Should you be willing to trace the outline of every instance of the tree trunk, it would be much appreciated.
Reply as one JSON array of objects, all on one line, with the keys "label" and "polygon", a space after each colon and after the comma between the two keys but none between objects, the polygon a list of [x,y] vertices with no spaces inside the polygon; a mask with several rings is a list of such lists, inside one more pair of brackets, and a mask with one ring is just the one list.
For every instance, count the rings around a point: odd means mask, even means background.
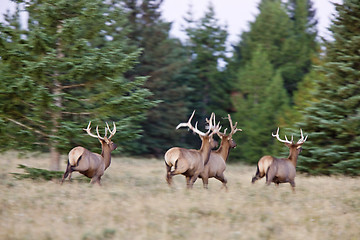
[{"label": "tree trunk", "polygon": [[60,170],[60,154],[56,148],[55,146],[51,146],[50,151],[51,156],[50,163],[50,170],[56,171]]},{"label": "tree trunk", "polygon": [[[56,70],[53,77],[52,95],[53,94],[54,95],[53,102],[55,109],[52,110],[52,129],[51,134],[55,139],[51,139],[50,148],[51,157],[50,164],[50,169],[53,170],[60,170],[60,154],[58,150],[57,151],[58,140],[56,140],[56,137],[58,135],[59,123],[61,116],[62,100],[61,95],[62,91],[61,84],[58,79],[59,75],[59,74]],[[62,58],[65,56],[62,52],[61,39],[60,41],[60,37],[57,42],[57,58]],[[61,33],[62,27],[62,22],[60,22],[58,26],[57,25],[58,31],[56,32]]]}]

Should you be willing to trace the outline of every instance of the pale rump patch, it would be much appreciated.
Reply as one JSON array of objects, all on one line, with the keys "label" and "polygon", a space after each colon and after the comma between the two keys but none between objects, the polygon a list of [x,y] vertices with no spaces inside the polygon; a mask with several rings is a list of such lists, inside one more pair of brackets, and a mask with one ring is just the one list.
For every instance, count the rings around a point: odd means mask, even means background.
[{"label": "pale rump patch", "polygon": [[171,171],[175,171],[175,167],[177,160],[177,158],[174,162],[174,163],[171,167]]},{"label": "pale rump patch", "polygon": [[79,146],[74,148],[69,152],[68,156],[69,162],[71,166],[76,166],[77,164],[77,162],[80,156],[84,153],[85,149],[85,148]]},{"label": "pale rump patch", "polygon": [[167,164],[167,165],[172,167],[176,165],[175,164],[178,159],[180,155],[180,149],[178,148],[173,148],[169,150],[168,150],[165,155],[165,160]]},{"label": "pale rump patch", "polygon": [[270,156],[266,156],[262,157],[259,161],[258,164],[260,175],[261,176],[265,175],[267,170],[268,170],[269,166],[272,164],[273,160],[274,159]]}]

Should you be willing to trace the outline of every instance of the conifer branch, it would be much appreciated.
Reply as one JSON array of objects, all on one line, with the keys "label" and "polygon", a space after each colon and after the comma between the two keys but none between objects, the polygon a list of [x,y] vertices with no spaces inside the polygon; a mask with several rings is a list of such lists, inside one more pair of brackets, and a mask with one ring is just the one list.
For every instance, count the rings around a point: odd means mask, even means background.
[{"label": "conifer branch", "polygon": [[39,134],[45,137],[49,137],[49,135],[39,130],[35,129],[32,127],[26,125],[16,120],[6,117],[5,118],[5,119],[16,124],[17,125],[18,125],[29,130],[34,131],[34,132]]},{"label": "conifer branch", "polygon": [[60,89],[69,89],[73,88],[82,87],[86,85],[85,83],[80,83],[82,84],[77,84],[69,85],[61,86]]},{"label": "conifer branch", "polygon": [[75,115],[90,115],[93,113],[89,112],[61,112],[62,114]]}]

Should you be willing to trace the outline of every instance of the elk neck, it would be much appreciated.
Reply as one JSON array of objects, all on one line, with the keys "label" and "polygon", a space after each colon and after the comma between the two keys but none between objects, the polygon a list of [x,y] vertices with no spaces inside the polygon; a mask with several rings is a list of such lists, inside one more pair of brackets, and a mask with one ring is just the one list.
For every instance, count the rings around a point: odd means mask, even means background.
[{"label": "elk neck", "polygon": [[202,157],[204,164],[206,164],[210,156],[211,150],[211,145],[209,140],[210,140],[208,136],[203,136],[205,137],[201,137],[202,143],[200,148],[199,151]]},{"label": "elk neck", "polygon": [[230,145],[228,141],[224,138],[221,139],[221,144],[219,148],[216,151],[216,153],[220,154],[223,160],[226,162],[228,158],[230,150]]},{"label": "elk neck", "polygon": [[111,163],[111,151],[110,147],[106,144],[102,144],[102,151],[101,156],[103,157],[105,164],[105,169],[109,167]]},{"label": "elk neck", "polygon": [[292,147],[289,149],[290,151],[288,158],[292,163],[294,166],[295,168],[297,164],[298,154],[299,156],[299,154],[296,148],[297,147],[293,148],[295,147]]}]

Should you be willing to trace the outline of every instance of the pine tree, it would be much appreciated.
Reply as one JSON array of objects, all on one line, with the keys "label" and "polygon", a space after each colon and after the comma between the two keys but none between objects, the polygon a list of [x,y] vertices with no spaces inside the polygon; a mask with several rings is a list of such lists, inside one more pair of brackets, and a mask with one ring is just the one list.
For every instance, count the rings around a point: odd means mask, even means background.
[{"label": "pine tree", "polygon": [[51,154],[50,169],[59,169],[59,154],[67,151],[76,144],[87,143],[86,146],[98,148],[98,144],[89,144],[89,138],[82,132],[82,128],[91,120],[100,125],[105,121],[116,121],[120,135],[115,136],[122,139],[134,138],[139,131],[136,121],[150,105],[146,99],[149,95],[148,90],[141,88],[144,79],[136,79],[127,82],[122,76],[134,63],[139,55],[139,51],[130,51],[125,38],[118,35],[123,33],[110,31],[113,24],[122,25],[126,30],[126,22],[120,18],[109,18],[120,9],[100,1],[89,1],[81,0],[71,3],[65,0],[49,0],[43,1],[33,0],[27,2],[27,9],[29,13],[28,30],[17,31],[9,24],[1,24],[0,39],[0,50],[2,54],[0,62],[0,119],[1,139],[7,143],[6,148],[41,150],[49,150]]},{"label": "pine tree", "polygon": [[236,72],[236,69],[245,65],[251,58],[252,54],[260,44],[261,44],[275,70],[281,70],[282,77],[284,81],[284,86],[291,97],[293,93],[297,88],[297,85],[311,69],[312,59],[316,53],[318,46],[316,40],[317,33],[316,28],[317,21],[314,18],[315,12],[312,6],[312,1],[308,0],[295,0],[289,1],[285,4],[279,0],[262,0],[259,5],[259,13],[254,22],[250,23],[250,30],[246,32],[242,33],[240,42],[234,48],[234,54],[230,66],[230,74]]},{"label": "pine tree", "polygon": [[285,40],[289,38],[291,34],[291,29],[292,25],[285,9],[280,0],[262,0],[258,7],[260,12],[257,16],[254,22],[250,23],[250,31],[242,33],[240,42],[237,47],[238,51],[236,57],[240,58],[241,66],[251,59],[253,52],[255,52],[259,45],[263,46],[263,49],[266,53],[270,62],[276,70],[278,68],[283,64],[282,57],[283,53],[282,51]]},{"label": "pine tree", "polygon": [[188,15],[185,19],[187,22],[185,29],[188,37],[187,46],[189,50],[189,57],[191,60],[191,65],[196,76],[188,82],[189,86],[193,91],[190,99],[193,108],[198,110],[198,115],[202,118],[198,123],[203,123],[207,114],[214,112],[218,116],[225,116],[231,107],[230,95],[231,85],[229,79],[223,78],[219,64],[223,63],[227,61],[226,53],[227,25],[223,26],[218,23],[213,6],[210,3],[204,15],[204,16],[197,21],[193,17],[190,9]]},{"label": "pine tree", "polygon": [[359,63],[360,35],[360,2],[357,0],[346,0],[341,4],[335,4],[337,13],[330,28],[333,35],[334,40],[326,43],[327,53],[324,65],[321,69],[325,72],[326,79],[322,81],[318,81],[318,90],[315,94],[315,100],[310,107],[306,108],[303,114],[306,118],[298,125],[306,131],[309,136],[304,153],[304,157],[299,160],[299,169],[313,174],[332,174],[336,173],[354,175],[360,175],[360,84],[359,77],[360,67]]},{"label": "pine tree", "polygon": [[238,126],[244,130],[233,137],[239,146],[234,150],[232,154],[236,159],[250,163],[254,163],[258,161],[261,156],[266,154],[270,154],[275,151],[273,139],[271,137],[271,132],[275,130],[288,104],[288,99],[287,94],[283,87],[283,82],[280,70],[274,73],[274,69],[262,47],[259,47],[254,53],[253,58],[244,68],[240,70],[237,85],[237,93],[233,99],[233,104],[236,108],[235,119],[239,122]]},{"label": "pine tree", "polygon": [[127,72],[126,76],[130,79],[137,76],[149,76],[144,86],[149,89],[154,95],[149,99],[159,101],[158,104],[147,112],[145,121],[141,122],[144,130],[143,136],[138,143],[135,153],[137,154],[141,153],[152,154],[159,156],[171,147],[181,142],[181,137],[178,133],[174,131],[177,123],[186,116],[188,104],[186,102],[186,96],[188,89],[185,84],[184,74],[186,65],[189,64],[186,58],[186,54],[180,41],[177,39],[170,38],[169,34],[171,26],[171,23],[164,21],[161,16],[160,8],[163,0],[147,0],[143,1],[135,0],[126,0],[125,5],[131,29],[128,35],[132,42],[142,49],[142,53],[137,64],[133,70]]},{"label": "pine tree", "polygon": [[306,75],[305,75],[303,81],[299,82],[297,91],[294,92],[293,97],[293,104],[290,110],[286,111],[284,120],[291,124],[289,127],[294,126],[298,122],[303,121],[304,117],[303,113],[306,108],[311,106],[312,103],[317,101],[315,94],[318,88],[319,82],[325,81],[325,76],[323,72],[318,68],[322,65],[321,61],[315,61],[318,66],[313,69]]},{"label": "pine tree", "polygon": [[289,38],[285,40],[282,50],[282,61],[281,65],[282,71],[282,75],[284,79],[285,87],[291,95],[297,88],[298,83],[302,81],[305,75],[311,71],[313,57],[314,58],[318,51],[318,45],[316,40],[317,34],[317,21],[315,18],[315,11],[313,8],[313,4],[311,0],[291,0],[287,2],[287,11],[290,17],[290,21],[292,26]]}]

